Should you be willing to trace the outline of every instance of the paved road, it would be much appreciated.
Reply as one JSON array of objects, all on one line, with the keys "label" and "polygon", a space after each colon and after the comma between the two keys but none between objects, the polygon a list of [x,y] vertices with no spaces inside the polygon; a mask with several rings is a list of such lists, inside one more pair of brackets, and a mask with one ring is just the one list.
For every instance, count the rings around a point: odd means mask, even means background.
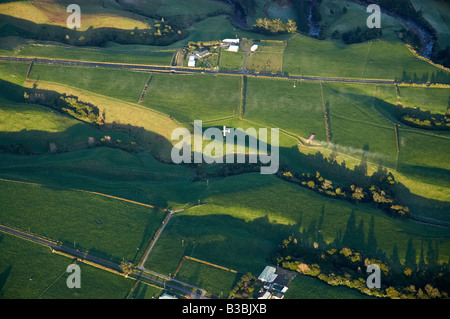
[{"label": "paved road", "polygon": [[[121,271],[120,266],[114,262],[93,256],[75,249],[61,245],[61,244],[47,239],[41,238],[31,234],[0,225],[0,231],[41,244],[83,260],[87,260],[117,271]],[[155,277],[147,275],[141,271],[137,271],[133,274],[154,282],[164,286],[181,292],[197,299],[208,299],[204,296],[206,292],[202,289],[183,282],[149,270],[144,270],[147,272],[155,276]],[[179,286],[180,285],[203,292],[201,295]]]},{"label": "paved road", "polygon": [[207,70],[172,66],[157,66],[134,64],[113,63],[105,62],[94,62],[41,58],[14,57],[0,56],[0,60],[9,61],[32,62],[42,64],[61,65],[74,66],[93,67],[112,68],[149,71],[172,72],[197,73],[202,73],[222,75],[245,75],[257,77],[260,76],[278,78],[282,79],[303,80],[330,82],[358,83],[373,84],[394,84],[397,82],[393,80],[361,79],[320,77],[302,76],[274,75],[260,75],[243,71],[236,72],[228,71]]}]

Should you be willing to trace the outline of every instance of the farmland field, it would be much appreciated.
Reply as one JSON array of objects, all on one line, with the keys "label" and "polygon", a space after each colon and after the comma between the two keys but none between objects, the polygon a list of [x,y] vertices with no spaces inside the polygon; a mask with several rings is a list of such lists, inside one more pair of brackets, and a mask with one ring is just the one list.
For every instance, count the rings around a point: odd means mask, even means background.
[{"label": "farmland field", "polygon": [[[67,289],[66,280],[69,275],[66,270],[71,261],[63,256],[52,253],[50,249],[6,234],[0,234],[0,244],[2,255],[0,262],[0,270],[2,281],[2,288],[0,296],[3,299],[98,299],[100,294],[104,299],[118,299],[126,296],[134,284],[134,281],[82,263],[80,267],[82,274],[82,288],[77,290]],[[160,295],[159,291],[149,286],[149,295]]]},{"label": "farmland field", "polygon": [[[1,181],[3,207],[1,214],[1,223],[7,225],[24,230],[28,229],[43,236],[72,245],[81,249],[88,250],[99,255],[112,260],[120,260],[124,258],[132,260],[139,256],[137,248],[142,249],[152,237],[164,217],[163,213],[147,208],[87,193],[68,190],[57,190],[37,185],[32,185]],[[78,203],[77,207],[71,206],[69,202]],[[61,207],[68,207],[63,210],[58,209]],[[38,207],[46,207],[40,211]],[[16,214],[11,213],[16,210]],[[79,205],[83,205],[81,209]]]},{"label": "farmland field", "polygon": [[[314,4],[306,1],[117,0],[81,1],[83,22],[80,30],[65,29],[67,0],[0,1],[0,226],[0,299],[154,299],[165,293],[184,299],[225,299],[237,288],[251,291],[237,295],[249,299],[267,290],[271,296],[291,299],[448,298],[450,292],[450,191],[449,70],[444,66],[448,29],[444,4],[433,0],[426,9],[423,1],[411,0],[410,11],[421,7],[423,16],[435,29],[437,37],[430,61],[411,49],[419,44],[410,23],[405,24],[394,14],[384,16],[381,38],[346,46],[341,34],[366,26],[367,11],[362,1],[324,0]],[[257,145],[243,145],[244,155],[257,154],[258,162],[230,163],[231,156],[212,164],[206,160],[206,147],[216,153],[229,142],[226,137],[234,130],[257,130]],[[267,265],[296,275],[285,294],[276,292],[276,286],[263,287],[256,279]],[[320,32],[315,37],[283,26],[287,19],[297,20],[304,14],[319,18]],[[369,263],[383,266],[382,286],[375,291],[364,287]],[[82,289],[66,289],[67,265],[76,261],[82,270]],[[194,50],[210,52],[193,67],[187,67],[187,59]],[[227,51],[225,38],[240,40],[239,52]],[[193,137],[195,120],[202,120],[203,140]],[[226,141],[205,139],[210,128]],[[202,145],[202,162],[190,151]],[[276,172],[266,175],[260,168],[271,165]],[[268,29],[252,28],[258,18]],[[250,44],[259,45],[256,51],[246,51]],[[181,164],[175,160],[174,154],[184,158]],[[241,152],[233,147],[227,155]],[[271,132],[265,139],[261,129]]]},{"label": "farmland field", "polygon": [[302,36],[297,36],[290,39],[285,50],[283,62],[283,72],[287,72],[291,75],[342,77],[392,79],[401,79],[404,71],[410,74],[416,73],[420,77],[426,73],[436,72],[436,68],[424,61],[417,59],[403,44],[381,41],[350,45],[348,46],[337,45],[333,43],[320,41]]}]

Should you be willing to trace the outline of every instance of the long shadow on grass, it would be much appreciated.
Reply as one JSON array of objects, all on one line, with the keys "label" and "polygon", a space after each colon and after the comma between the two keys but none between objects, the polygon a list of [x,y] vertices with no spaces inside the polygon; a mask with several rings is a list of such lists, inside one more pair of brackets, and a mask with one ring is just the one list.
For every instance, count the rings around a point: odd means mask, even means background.
[{"label": "long shadow on grass", "polygon": [[[4,22],[0,30],[0,36],[17,36],[30,39],[45,41],[53,41],[76,46],[104,46],[110,41],[122,44],[168,45],[184,38],[187,34],[184,28],[177,33],[178,28],[174,28],[174,23],[172,23],[172,29],[159,37],[148,29],[136,29],[132,32],[115,28],[106,27],[94,29],[92,26],[85,31],[81,31],[60,26],[45,24],[37,24],[28,20],[17,18],[11,16],[0,14],[0,21]],[[166,25],[168,26],[167,22],[162,22],[162,30]]]}]

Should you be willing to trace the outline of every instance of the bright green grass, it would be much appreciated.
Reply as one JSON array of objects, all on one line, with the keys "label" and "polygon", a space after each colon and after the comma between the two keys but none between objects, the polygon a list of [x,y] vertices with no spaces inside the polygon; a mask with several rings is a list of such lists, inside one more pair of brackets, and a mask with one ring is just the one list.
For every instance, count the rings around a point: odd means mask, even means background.
[{"label": "bright green grass", "polygon": [[0,299],[121,299],[125,297],[135,282],[112,273],[92,267],[83,263],[79,263],[81,274],[81,289],[67,289],[66,281],[69,275],[66,271],[72,260],[66,257],[51,253],[49,248],[0,232],[0,250],[2,257],[0,261]]},{"label": "bright green grass", "polygon": [[372,106],[374,92],[370,93],[370,89],[375,87],[364,87],[365,91],[359,86],[323,83],[324,103],[329,109],[331,137],[332,142],[340,147],[338,148],[348,154],[361,158],[363,151],[366,151],[369,159],[376,162],[392,165],[396,155],[396,147],[394,126],[391,122],[376,111]]},{"label": "bright green grass", "polygon": [[17,55],[25,57],[33,57],[48,58],[65,59],[83,61],[110,62],[134,64],[159,65],[170,65],[175,51],[174,49],[161,49],[161,47],[157,47],[138,45],[128,45],[110,44],[104,48],[83,48],[52,44],[40,45],[28,44],[22,48]]},{"label": "bright green grass", "polygon": [[372,298],[355,290],[343,286],[333,287],[322,281],[316,278],[308,276],[298,274],[290,284],[288,290],[285,294],[285,299],[361,299]]},{"label": "bright green grass", "polygon": [[130,102],[137,103],[144,87],[150,76],[148,73],[135,72],[123,70],[97,68],[81,67],[53,66],[43,65],[34,65],[30,78],[34,80],[41,81],[53,82],[75,87],[85,90]]},{"label": "bright green grass", "polygon": [[180,270],[175,278],[182,281],[201,288],[205,289],[208,293],[220,298],[227,298],[234,285],[239,280],[239,275],[222,269],[191,260],[185,259]]},{"label": "bright green grass", "polygon": [[0,79],[10,82],[15,84],[22,85],[26,78],[27,73],[29,68],[29,63],[14,62],[10,62],[2,61],[0,63]]},{"label": "bright green grass", "polygon": [[240,176],[232,176],[225,179],[209,182],[209,186],[199,198],[202,205],[191,208],[173,217],[150,255],[146,267],[167,273],[174,272],[183,255],[188,255],[240,271],[248,270],[254,272],[260,271],[261,267],[270,260],[273,249],[279,244],[279,240],[297,229],[314,240],[318,240],[319,228],[324,241],[330,243],[344,235],[352,210],[356,216],[356,226],[362,221],[366,238],[371,217],[374,216],[375,232],[377,248],[388,256],[392,254],[395,245],[398,249],[400,261],[404,259],[408,239],[412,238],[419,258],[419,248],[422,241],[431,240],[439,240],[440,261],[447,261],[450,251],[448,231],[444,229],[432,228],[407,220],[393,220],[385,214],[363,205],[355,206],[347,202],[326,198],[301,187],[281,181],[275,177],[256,174],[247,174]]},{"label": "bright green grass", "polygon": [[310,82],[306,82],[280,81],[268,79],[261,79],[248,77],[247,82],[247,87],[244,118],[268,127],[274,127],[283,129],[308,139],[311,134],[316,134],[316,140],[326,140],[325,126],[323,108],[320,87],[320,83]]},{"label": "bright green grass", "polygon": [[406,127],[401,127],[399,130],[400,152],[400,160],[405,163],[412,165],[429,167],[430,168],[438,168],[446,170],[450,170],[450,159],[448,150],[450,146],[450,133],[447,132],[439,134],[433,134],[433,132],[428,132],[424,130],[410,129]]},{"label": "bright green grass", "polygon": [[120,132],[101,131],[92,126],[43,106],[32,104],[22,104],[5,101],[0,101],[0,143],[5,145],[22,144],[27,149],[33,152],[42,153],[47,153],[49,150],[49,143],[54,143],[58,149],[74,150],[88,147],[88,141],[89,137],[99,140],[106,135],[110,136],[114,140],[119,139],[124,142],[130,142],[131,140],[127,134]]},{"label": "bright green grass", "polygon": [[164,213],[153,209],[97,195],[75,191],[49,188],[42,186],[1,181],[0,186],[1,190],[0,200],[2,208],[0,218],[0,223],[12,226],[59,241],[76,248],[87,250],[92,254],[120,262],[124,258],[128,260],[135,260],[143,251],[164,218]]},{"label": "bright green grass", "polygon": [[241,71],[243,66],[245,54],[240,48],[238,52],[233,52],[229,51],[224,48],[222,48],[220,56],[219,66],[222,71]]},{"label": "bright green grass", "polygon": [[185,75],[153,74],[143,105],[170,115],[179,121],[193,123],[194,120],[210,120],[236,115],[239,105],[239,98],[240,94],[238,77],[227,77],[207,75]]},{"label": "bright green grass", "polygon": [[430,64],[417,58],[401,43],[391,43],[380,41],[369,43],[358,44],[347,46],[338,46],[330,42],[319,41],[305,36],[294,36],[289,39],[285,52],[283,63],[283,72],[287,72],[291,75],[302,75],[332,77],[370,78],[389,79],[402,78],[403,71],[407,71],[411,76],[414,72],[420,77],[427,72],[430,74],[439,70]]},{"label": "bright green grass", "polygon": [[378,89],[377,98],[382,99],[387,102],[395,105],[400,102],[403,107],[414,108],[420,108],[421,111],[429,111],[436,114],[445,114],[449,105],[450,91],[446,88],[420,87],[398,87],[400,95],[397,98],[395,86],[380,86]]}]

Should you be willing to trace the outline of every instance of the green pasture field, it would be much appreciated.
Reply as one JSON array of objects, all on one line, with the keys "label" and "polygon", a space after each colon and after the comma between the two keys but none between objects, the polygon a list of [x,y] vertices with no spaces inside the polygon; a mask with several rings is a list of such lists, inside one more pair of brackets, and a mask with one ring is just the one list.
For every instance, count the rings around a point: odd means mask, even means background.
[{"label": "green pasture field", "polygon": [[[98,147],[82,150],[56,154],[47,154],[27,157],[3,153],[0,159],[1,165],[1,177],[16,180],[36,182],[50,187],[83,189],[103,193],[165,208],[170,207],[176,209],[181,208],[187,203],[193,201],[204,188],[203,184],[192,184],[193,170],[182,165],[174,165],[159,163],[148,151],[135,154],[107,147]],[[189,187],[189,192],[184,191]]]},{"label": "green pasture field", "polygon": [[[6,62],[2,61],[0,64],[0,79],[10,82],[15,84],[22,85],[25,80],[30,64],[26,63],[16,62]],[[2,92],[1,92],[3,96],[7,92]]]},{"label": "green pasture field", "polygon": [[69,246],[88,251],[93,254],[119,263],[122,259],[138,261],[143,252],[164,218],[166,213],[143,206],[84,192],[47,187],[43,186],[0,181],[0,201],[2,205],[0,220],[2,224],[11,226],[55,240],[60,241]]},{"label": "green pasture field", "polygon": [[245,55],[244,50],[243,52],[240,48],[238,52],[233,52],[229,51],[224,48],[223,47],[220,54],[219,67],[222,71],[241,71],[243,67],[244,59]]},{"label": "green pasture field", "polygon": [[416,87],[398,86],[399,94],[397,97],[395,86],[378,86],[376,98],[381,99],[391,104],[395,105],[399,103],[404,107],[409,108],[417,108],[423,111],[428,111],[434,114],[440,114],[444,115],[447,111],[447,109],[450,105],[450,92],[448,88],[430,87]]},{"label": "green pasture field", "polygon": [[196,74],[188,75],[153,74],[150,85],[142,105],[156,110],[172,116],[177,120],[181,122],[187,122],[192,126],[194,120],[210,120],[237,115],[239,104],[240,93],[238,77],[228,77]]},{"label": "green pasture field", "polygon": [[[65,283],[69,275],[66,270],[71,263],[71,259],[54,253],[48,248],[5,233],[0,233],[0,250],[2,257],[0,261],[0,299],[124,299],[136,281],[87,265],[83,263],[79,263],[81,274],[81,289],[69,289]],[[160,290],[148,286],[148,295],[160,295]]]},{"label": "green pasture field", "polygon": [[281,73],[282,71],[284,50],[286,45],[285,42],[265,42],[261,41],[254,44],[258,44],[258,49],[254,52],[250,54],[247,60],[246,67],[248,71],[259,73]]},{"label": "green pasture field", "polygon": [[201,205],[192,207],[174,216],[170,221],[150,255],[146,267],[168,274],[174,272],[183,255],[187,255],[240,271],[260,272],[265,263],[270,263],[271,254],[281,239],[298,230],[311,239],[321,243],[321,240],[328,243],[341,240],[346,231],[351,215],[354,214],[356,225],[363,224],[364,234],[368,234],[370,219],[374,218],[374,229],[378,251],[390,257],[395,246],[398,250],[400,260],[404,260],[408,239],[412,239],[418,257],[421,243],[429,241],[437,242],[439,246],[440,261],[447,262],[450,251],[448,232],[444,229],[424,225],[408,220],[395,220],[381,212],[364,205],[355,206],[347,202],[326,198],[301,187],[280,180],[272,176],[264,176],[256,173],[229,177],[224,179],[209,181],[209,186],[199,198]]},{"label": "green pasture field", "polygon": [[185,282],[198,287],[201,287],[207,291],[207,293],[223,299],[228,298],[229,293],[233,288],[239,279],[239,274],[234,273],[192,260],[185,259],[175,279]]},{"label": "green pasture field", "polygon": [[429,168],[435,168],[443,170],[450,170],[450,155],[446,151],[450,145],[450,133],[448,132],[437,134],[428,133],[424,130],[420,131],[416,129],[410,129],[406,127],[400,127],[399,131],[400,149],[400,154],[402,162],[412,165]]},{"label": "green pasture field", "polygon": [[383,41],[378,41],[352,45],[348,46],[340,46],[330,42],[325,42],[302,36],[297,35],[290,38],[288,41],[283,60],[283,72],[293,75],[335,77],[340,77],[390,79],[401,79],[405,70],[411,77],[415,72],[420,79],[425,72],[429,74],[441,70],[428,63],[417,58],[410,52],[406,46],[400,43],[391,43]]},{"label": "green pasture field", "polygon": [[275,127],[283,129],[307,139],[312,134],[316,134],[315,140],[326,141],[324,114],[320,88],[320,84],[315,82],[285,81],[270,79],[264,79],[248,77],[246,94],[244,118],[257,123],[271,127]]},{"label": "green pasture field", "polygon": [[[224,215],[216,215],[212,209],[210,216],[188,216],[181,214],[172,217],[148,258],[145,267],[167,275],[174,273],[184,255],[193,257],[241,272],[260,272],[270,260],[269,259],[278,242],[267,240],[263,234],[255,235],[251,222],[246,227],[244,221]],[[281,236],[277,238],[281,240]]]},{"label": "green pasture field", "polygon": [[83,61],[110,62],[119,63],[154,65],[170,65],[173,57],[175,53],[175,49],[161,49],[161,47],[157,47],[138,45],[123,45],[111,43],[104,48],[92,47],[93,48],[81,47],[75,47],[59,44],[36,44],[30,43],[22,47],[15,54],[13,50],[9,55],[24,57],[50,58]]},{"label": "green pasture field", "polygon": [[297,274],[297,275],[290,284],[288,290],[285,294],[285,299],[370,299],[374,298],[367,295],[363,294],[356,290],[344,286],[333,287],[322,281],[317,278],[305,275]]},{"label": "green pasture field", "polygon": [[60,66],[53,66],[37,64],[33,67],[30,77],[31,80],[50,82],[71,86],[110,97],[120,99],[127,102],[137,103],[140,97],[145,85],[150,77],[149,73],[134,72],[125,70],[121,70],[100,68],[82,67]]},{"label": "green pasture field", "polygon": [[[343,0],[323,0],[320,5],[320,11],[322,18],[320,22],[320,26],[326,26],[325,33],[326,40],[337,41],[331,38],[331,36],[336,30],[339,31],[340,36],[346,32],[354,30],[358,27],[364,30],[367,26],[366,21],[370,14],[366,12],[367,6],[366,6]],[[407,29],[405,25],[389,15],[382,13],[381,18],[382,35],[381,39],[385,41],[395,42],[399,42],[400,40],[397,35],[396,32],[402,29]],[[342,12],[344,7],[347,9],[346,13]],[[343,43],[343,41],[339,39],[338,43]]]},{"label": "green pasture field", "polygon": [[341,146],[349,154],[353,154],[361,158],[364,150],[369,160],[390,165],[392,165],[396,155],[396,147],[394,125],[387,119],[372,108],[373,100],[373,93],[361,91],[360,86],[324,83],[322,86],[323,90],[325,106],[329,109],[329,114],[331,137],[332,143]]},{"label": "green pasture field", "polygon": [[93,137],[97,141],[106,136],[110,136],[114,140],[118,140],[128,143],[132,140],[129,135],[122,132],[114,131],[100,130],[92,126],[68,116],[64,115],[44,106],[32,104],[22,104],[5,101],[0,101],[0,143],[6,145],[21,144],[28,150],[34,153],[49,153],[49,143],[54,143],[59,150],[75,150],[89,147],[88,141],[89,137]]}]

